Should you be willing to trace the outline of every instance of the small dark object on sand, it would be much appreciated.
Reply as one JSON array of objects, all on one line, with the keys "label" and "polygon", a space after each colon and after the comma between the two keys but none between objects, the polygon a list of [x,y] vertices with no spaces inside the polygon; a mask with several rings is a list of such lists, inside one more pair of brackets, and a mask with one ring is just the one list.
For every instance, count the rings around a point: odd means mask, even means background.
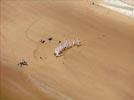
[{"label": "small dark object on sand", "polygon": [[92,1],[92,5],[95,5],[94,1],[93,3]]},{"label": "small dark object on sand", "polygon": [[45,43],[45,40],[42,40],[39,42],[44,43]]},{"label": "small dark object on sand", "polygon": [[61,41],[58,42],[61,43]]},{"label": "small dark object on sand", "polygon": [[51,41],[53,38],[51,37],[47,39]]},{"label": "small dark object on sand", "polygon": [[41,56],[40,59],[43,59]]},{"label": "small dark object on sand", "polygon": [[22,66],[26,65],[27,67],[28,63],[23,59],[18,63],[18,66],[22,67]]}]

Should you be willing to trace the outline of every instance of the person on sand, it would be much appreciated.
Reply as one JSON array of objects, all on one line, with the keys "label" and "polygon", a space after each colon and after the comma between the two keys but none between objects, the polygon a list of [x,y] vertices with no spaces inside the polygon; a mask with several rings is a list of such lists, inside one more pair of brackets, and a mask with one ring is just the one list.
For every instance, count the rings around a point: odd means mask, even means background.
[{"label": "person on sand", "polygon": [[60,53],[61,52],[62,52],[64,48],[61,43],[59,46]]},{"label": "person on sand", "polygon": [[54,38],[51,37],[49,37],[48,40],[50,41]]},{"label": "person on sand", "polygon": [[72,41],[70,39],[68,42],[69,48],[73,47],[72,46]]},{"label": "person on sand", "polygon": [[64,43],[64,47],[68,49],[69,47],[69,43],[67,39]]},{"label": "person on sand", "polygon": [[71,40],[67,40],[62,44],[60,43],[58,47],[55,48],[55,53],[54,54],[56,57],[61,56],[62,52],[67,49],[71,48],[71,47],[76,45],[77,47],[80,46],[80,41],[77,37],[77,39],[72,41]]},{"label": "person on sand", "polygon": [[23,59],[17,64],[21,67],[24,65],[28,65],[28,63]]},{"label": "person on sand", "polygon": [[39,42],[44,43],[45,43],[45,40],[42,40]]},{"label": "person on sand", "polygon": [[56,47],[55,49],[55,53],[54,53],[56,57],[60,56],[60,51],[59,47]]},{"label": "person on sand", "polygon": [[72,46],[75,46],[76,42],[74,39],[72,42]]},{"label": "person on sand", "polygon": [[77,37],[76,41],[76,45],[79,46],[80,46],[80,41]]}]

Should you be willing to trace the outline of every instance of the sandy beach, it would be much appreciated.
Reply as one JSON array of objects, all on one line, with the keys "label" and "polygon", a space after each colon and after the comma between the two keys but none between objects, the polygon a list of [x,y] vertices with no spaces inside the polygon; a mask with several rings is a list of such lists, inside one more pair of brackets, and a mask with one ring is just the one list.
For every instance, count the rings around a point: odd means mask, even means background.
[{"label": "sandy beach", "polygon": [[[0,15],[1,20],[0,23],[0,65],[0,100],[133,100],[134,98],[134,18],[126,16],[103,7],[99,6],[100,0],[96,1],[94,6],[89,2],[90,0],[20,0],[1,0],[0,3],[1,12]],[[55,47],[60,43],[57,42],[61,41],[62,42],[68,39],[74,39],[79,38],[81,42],[81,46],[77,47],[77,46],[71,48],[65,51],[61,57],[54,57],[54,51]],[[21,67],[17,65],[21,59],[25,59],[28,64]],[[39,41],[43,39],[45,41],[43,44]],[[52,38],[51,41],[47,38]]]}]

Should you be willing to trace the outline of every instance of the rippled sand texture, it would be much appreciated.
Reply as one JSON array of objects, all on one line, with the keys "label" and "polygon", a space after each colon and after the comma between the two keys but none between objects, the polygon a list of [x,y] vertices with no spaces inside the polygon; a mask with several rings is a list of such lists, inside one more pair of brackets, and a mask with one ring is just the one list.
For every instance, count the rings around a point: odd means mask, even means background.
[{"label": "rippled sand texture", "polygon": [[[97,5],[90,5],[89,0],[20,0],[1,0],[1,14],[0,12],[1,20],[0,47],[0,53],[1,51],[0,60],[0,71],[1,75],[0,82],[0,100],[133,100],[134,98],[134,19],[121,15],[115,12],[110,11],[104,8]],[[72,48],[64,52],[64,56],[57,58],[54,55],[54,49],[58,44],[58,40],[63,41],[66,39],[73,39],[77,37],[79,37],[82,42],[82,46]],[[20,68],[17,64],[22,57],[27,61],[29,65],[24,67]],[[46,41],[43,45],[39,41],[44,38]],[[47,41],[47,37],[53,37],[53,41]]]}]

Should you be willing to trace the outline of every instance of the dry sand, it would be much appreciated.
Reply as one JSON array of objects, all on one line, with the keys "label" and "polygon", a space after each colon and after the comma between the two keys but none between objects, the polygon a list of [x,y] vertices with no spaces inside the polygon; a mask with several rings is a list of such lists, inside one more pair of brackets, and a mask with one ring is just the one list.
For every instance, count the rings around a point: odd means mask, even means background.
[{"label": "dry sand", "polygon": [[[115,12],[110,11],[102,7],[98,6],[93,6],[89,4],[88,0],[54,0],[22,0],[24,1],[16,0],[2,0],[1,3],[1,14],[0,12],[1,20],[0,47],[1,52],[0,59],[1,63],[0,69],[1,73],[0,84],[0,100],[133,100],[134,98],[134,19],[121,15]],[[71,39],[78,36],[82,42],[83,40],[82,46],[72,48],[66,51],[63,56],[59,58],[55,58],[53,54],[54,50],[59,40]],[[21,58],[27,59],[29,65],[21,68],[16,65]],[[51,36],[54,38],[51,42],[48,42],[44,44],[40,44],[40,39],[46,39]],[[41,55],[43,59],[39,59]]]}]

